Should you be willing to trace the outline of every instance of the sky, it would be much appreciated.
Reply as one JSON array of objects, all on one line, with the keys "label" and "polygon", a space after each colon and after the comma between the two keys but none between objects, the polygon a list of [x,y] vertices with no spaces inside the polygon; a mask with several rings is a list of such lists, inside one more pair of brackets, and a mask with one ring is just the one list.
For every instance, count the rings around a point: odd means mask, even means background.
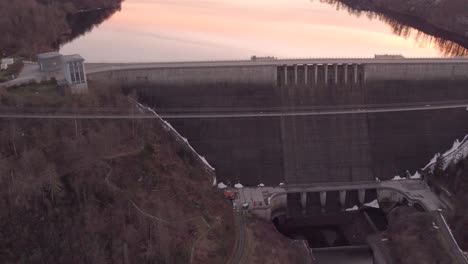
[{"label": "sky", "polygon": [[411,38],[406,39],[392,34],[390,26],[376,19],[371,20],[364,15],[358,17],[319,1],[299,0],[125,0],[121,10],[91,32],[62,47],[61,52],[65,54],[79,53],[89,62],[129,62],[246,59],[253,55],[262,56],[273,56],[281,58],[330,57],[371,57],[377,54],[401,54],[407,57],[432,57],[441,56],[440,52],[430,44],[423,44]]}]

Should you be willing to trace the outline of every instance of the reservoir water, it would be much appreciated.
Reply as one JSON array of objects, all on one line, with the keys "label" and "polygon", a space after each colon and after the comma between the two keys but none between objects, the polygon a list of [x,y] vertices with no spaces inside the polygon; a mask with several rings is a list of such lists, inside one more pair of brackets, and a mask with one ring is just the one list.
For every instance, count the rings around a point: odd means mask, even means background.
[{"label": "reservoir water", "polygon": [[253,55],[261,56],[290,57],[371,57],[377,54],[399,54],[409,57],[426,57],[443,56],[443,52],[432,42],[424,38],[416,37],[416,32],[404,37],[394,34],[390,25],[378,19],[372,19],[367,15],[356,16],[320,1],[300,0],[240,0],[236,1],[226,0],[127,0],[123,2],[121,10],[90,32],[63,46],[61,52],[66,54],[79,53],[89,62],[129,62],[246,59]]}]

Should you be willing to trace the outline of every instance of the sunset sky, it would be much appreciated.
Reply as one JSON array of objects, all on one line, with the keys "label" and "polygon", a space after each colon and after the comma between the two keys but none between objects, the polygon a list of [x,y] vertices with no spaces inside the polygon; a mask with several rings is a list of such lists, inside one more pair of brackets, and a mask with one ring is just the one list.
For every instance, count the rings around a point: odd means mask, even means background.
[{"label": "sunset sky", "polygon": [[252,55],[286,57],[370,57],[376,54],[402,54],[408,57],[440,56],[440,52],[433,47],[420,44],[412,38],[406,39],[392,34],[389,26],[375,19],[370,21],[364,14],[359,18],[342,10],[337,11],[335,7],[318,1],[299,0],[161,0],[126,0],[121,11],[88,34],[63,47],[62,53],[80,53],[89,61],[168,61],[248,58]]}]

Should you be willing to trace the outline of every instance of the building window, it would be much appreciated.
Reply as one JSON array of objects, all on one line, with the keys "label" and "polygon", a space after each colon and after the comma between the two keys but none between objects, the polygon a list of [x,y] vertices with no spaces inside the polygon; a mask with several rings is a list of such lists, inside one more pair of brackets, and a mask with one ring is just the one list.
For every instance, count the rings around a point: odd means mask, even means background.
[{"label": "building window", "polygon": [[84,68],[82,63],[80,63],[79,66],[79,72],[81,77],[80,79],[81,83],[85,83],[85,77],[83,68]]},{"label": "building window", "polygon": [[69,71],[71,79],[71,83],[75,83],[76,81],[74,71],[74,67],[73,63],[69,63]]},{"label": "building window", "polygon": [[71,62],[67,65],[69,65],[69,72],[72,85],[73,84],[85,83],[85,77],[84,73],[83,64],[80,62]]}]

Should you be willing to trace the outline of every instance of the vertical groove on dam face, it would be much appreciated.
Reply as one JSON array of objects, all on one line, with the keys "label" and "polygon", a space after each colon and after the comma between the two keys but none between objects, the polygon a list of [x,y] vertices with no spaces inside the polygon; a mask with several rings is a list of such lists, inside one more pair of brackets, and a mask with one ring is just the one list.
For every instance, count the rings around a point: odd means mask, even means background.
[{"label": "vertical groove on dam face", "polygon": [[306,117],[288,117],[284,123],[283,157],[285,160],[285,179],[287,183],[298,184],[316,182],[341,182],[364,181],[373,180],[372,170],[371,149],[368,132],[368,123],[366,115],[361,115],[310,116]]},{"label": "vertical groove on dam face", "polygon": [[[397,175],[404,176],[407,169],[412,173],[425,166],[435,153],[442,151],[456,139],[468,133],[468,112],[464,109],[447,109],[406,112],[364,113],[317,116],[308,116],[178,119],[168,120],[216,169],[218,180],[233,184],[239,182],[245,185],[256,185],[260,183],[276,185],[283,181],[288,184],[363,181],[371,180],[375,178],[390,179]],[[347,78],[334,75],[331,70],[335,68],[342,73],[346,72],[343,67],[320,66],[310,67],[307,75],[308,85],[301,84],[305,79],[305,67],[297,67],[303,74],[295,72],[295,67],[268,68],[271,72],[259,70],[265,80],[260,83],[224,82],[205,84],[170,84],[166,82],[149,81],[124,83],[127,89],[137,89],[141,101],[162,113],[175,108],[202,111],[212,108],[231,110],[249,109],[254,112],[261,112],[263,108],[275,107],[296,110],[306,107],[334,107],[354,105],[358,108],[373,105],[415,103],[432,104],[430,102],[468,99],[468,79],[460,74],[467,69],[449,65],[443,69],[447,78],[427,79],[425,68],[435,71],[438,67],[408,66],[409,73],[405,73],[407,80],[399,80],[398,74],[389,73],[390,79],[385,79],[386,74],[378,67],[367,68],[366,64],[348,68]],[[278,85],[266,83],[269,75]],[[407,67],[399,65],[381,69],[393,71],[395,67]]]}]

